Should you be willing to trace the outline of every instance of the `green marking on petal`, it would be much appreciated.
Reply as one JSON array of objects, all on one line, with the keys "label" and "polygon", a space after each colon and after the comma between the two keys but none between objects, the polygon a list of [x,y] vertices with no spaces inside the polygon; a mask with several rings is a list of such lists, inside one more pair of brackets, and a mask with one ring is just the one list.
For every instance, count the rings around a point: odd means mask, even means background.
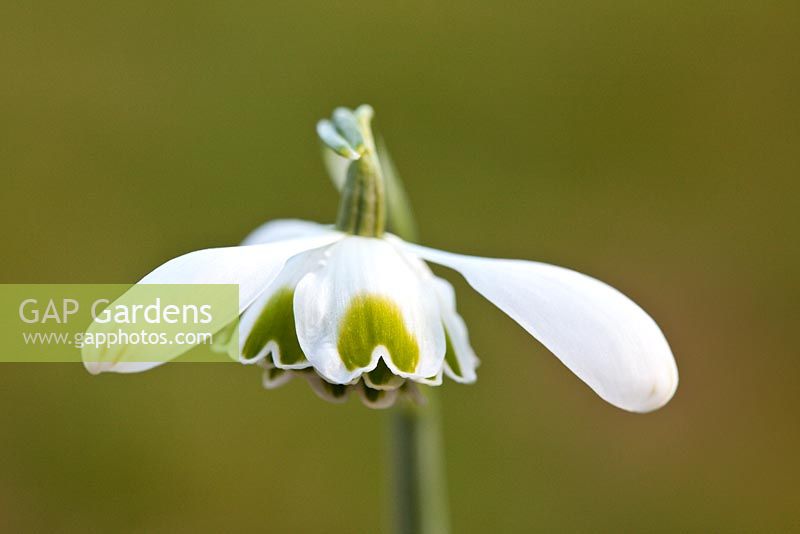
[{"label": "green marking on petal", "polygon": [[268,301],[255,322],[251,331],[244,343],[241,354],[246,358],[253,358],[271,341],[278,345],[280,354],[280,364],[290,365],[300,363],[306,359],[297,339],[293,306],[294,290],[288,287],[279,289]]},{"label": "green marking on petal", "polygon": [[340,324],[337,348],[343,362],[349,371],[369,365],[374,348],[383,345],[387,350],[394,365],[403,372],[413,373],[419,361],[419,346],[413,335],[406,328],[400,308],[391,300],[385,297],[370,295],[360,295],[353,298]]},{"label": "green marking on petal", "polygon": [[405,379],[392,373],[392,372],[383,360],[379,360],[376,368],[368,373],[364,377],[364,382],[365,386],[374,389],[395,389],[401,386],[405,381]]},{"label": "green marking on petal", "polygon": [[452,372],[457,376],[462,377],[462,373],[461,368],[459,363],[454,349],[449,335],[445,327],[446,350],[445,357],[445,361],[449,367]]}]

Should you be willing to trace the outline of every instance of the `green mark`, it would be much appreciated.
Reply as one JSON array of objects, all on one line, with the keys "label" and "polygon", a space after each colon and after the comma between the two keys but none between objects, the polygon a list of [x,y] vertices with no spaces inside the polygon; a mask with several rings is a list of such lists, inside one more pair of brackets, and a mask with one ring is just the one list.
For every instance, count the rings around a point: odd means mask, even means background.
[{"label": "green mark", "polygon": [[395,389],[401,386],[406,381],[403,378],[393,374],[392,372],[383,360],[379,360],[376,368],[368,373],[365,379],[365,386],[369,388],[378,389]]},{"label": "green mark", "polygon": [[293,309],[293,301],[294,291],[290,288],[281,288],[270,298],[254,324],[252,329],[242,348],[242,355],[246,358],[253,358],[272,340],[278,345],[280,354],[280,363],[287,365],[301,363],[306,359],[297,339]]},{"label": "green mark", "polygon": [[391,300],[385,297],[370,295],[360,295],[353,298],[339,326],[339,337],[337,349],[348,371],[367,366],[376,347],[382,345],[387,348],[392,361],[397,368],[404,372],[413,373],[419,361],[419,345],[405,325],[399,307]]}]

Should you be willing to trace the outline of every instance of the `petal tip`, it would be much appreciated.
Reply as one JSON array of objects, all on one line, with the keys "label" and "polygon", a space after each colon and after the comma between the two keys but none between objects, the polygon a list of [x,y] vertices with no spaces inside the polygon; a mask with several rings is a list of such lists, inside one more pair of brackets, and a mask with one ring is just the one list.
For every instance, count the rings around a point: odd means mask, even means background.
[{"label": "petal tip", "polygon": [[665,406],[673,397],[677,389],[679,380],[677,368],[673,363],[672,368],[667,372],[654,377],[649,381],[643,384],[636,392],[623,402],[610,402],[614,405],[625,410],[636,413],[649,413],[657,410]]},{"label": "petal tip", "polygon": [[103,365],[99,362],[89,361],[84,361],[83,364],[86,370],[92,375],[98,375],[104,371]]}]

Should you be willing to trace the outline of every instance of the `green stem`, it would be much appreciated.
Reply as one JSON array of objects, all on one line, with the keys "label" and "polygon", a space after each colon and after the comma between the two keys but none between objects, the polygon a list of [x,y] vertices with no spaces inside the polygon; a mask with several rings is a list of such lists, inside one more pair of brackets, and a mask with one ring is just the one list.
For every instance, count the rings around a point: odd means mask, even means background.
[{"label": "green stem", "polygon": [[385,191],[384,180],[370,123],[373,115],[373,109],[368,106],[361,106],[354,111],[343,108],[336,108],[331,121],[321,121],[318,129],[324,142],[331,148],[346,156],[350,160],[342,189],[339,211],[335,229],[352,234],[369,237],[379,237],[383,234],[386,221]]},{"label": "green stem", "polygon": [[446,534],[449,530],[446,482],[440,412],[437,391],[430,387],[426,405],[418,406],[409,402],[403,403],[396,408],[392,416],[393,488],[393,503],[394,523],[397,534]]},{"label": "green stem", "polygon": [[350,234],[371,237],[379,237],[384,233],[385,215],[384,186],[376,154],[369,149],[363,149],[361,158],[349,164],[346,180],[343,188],[336,225],[336,229]]}]

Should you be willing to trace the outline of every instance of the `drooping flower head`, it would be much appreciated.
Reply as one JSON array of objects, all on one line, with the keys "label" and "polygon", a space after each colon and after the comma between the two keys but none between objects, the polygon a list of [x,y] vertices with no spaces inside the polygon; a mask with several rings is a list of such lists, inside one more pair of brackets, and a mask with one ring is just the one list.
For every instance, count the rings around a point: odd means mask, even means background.
[{"label": "drooping flower head", "polygon": [[[677,366],[659,326],[639,307],[616,289],[583,274],[543,263],[467,256],[418,246],[386,232],[387,214],[396,231],[410,229],[410,219],[404,216],[404,193],[382,151],[377,149],[371,130],[372,109],[365,105],[354,111],[338,108],[330,121],[320,121],[317,131],[329,151],[327,161],[342,195],[336,226],[293,220],[272,221],[252,232],[239,247],[200,250],[171,260],[147,275],[140,283],[231,283],[239,285],[239,321],[227,330],[238,335],[233,357],[244,363],[262,366],[265,387],[275,387],[298,375],[306,379],[318,394],[329,400],[342,400],[355,390],[369,407],[388,407],[401,395],[418,396],[416,385],[439,386],[445,377],[461,383],[475,382],[478,360],[471,346],[464,321],[457,312],[452,285],[432,273],[425,261],[443,265],[461,273],[470,285],[529,332],[604,399],[620,408],[641,413],[659,408],[671,398],[678,384]],[[162,363],[127,362],[119,354],[107,357],[93,355],[84,361],[90,371],[136,372]]]}]

